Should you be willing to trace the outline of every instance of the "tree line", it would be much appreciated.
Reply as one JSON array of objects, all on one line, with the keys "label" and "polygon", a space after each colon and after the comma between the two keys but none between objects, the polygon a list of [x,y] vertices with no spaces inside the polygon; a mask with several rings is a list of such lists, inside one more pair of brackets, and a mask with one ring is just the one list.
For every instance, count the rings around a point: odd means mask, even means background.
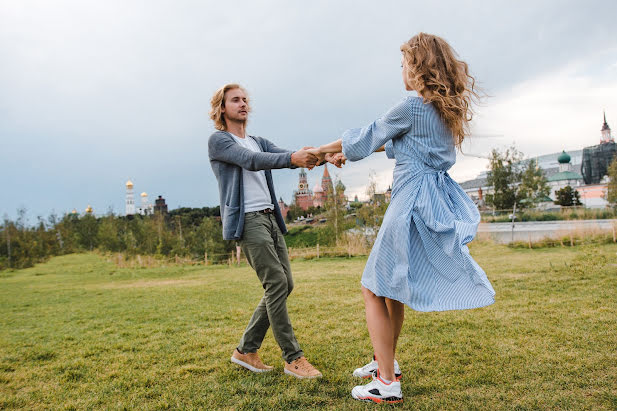
[{"label": "tree line", "polygon": [[16,220],[12,221],[5,217],[0,228],[0,269],[29,267],[52,256],[95,250],[106,252],[120,252],[130,255],[144,254],[165,257],[177,256],[203,259],[206,253],[211,261],[225,260],[235,248],[235,242],[222,240],[222,231],[219,206],[199,208],[182,208],[170,211],[167,215],[157,214],[149,216],[117,216],[111,213],[101,217],[90,214],[79,215],[75,213],[67,214],[60,218],[54,214],[46,219],[38,217],[35,225],[27,225],[26,210],[20,209]]},{"label": "tree line", "polygon": [[[137,215],[128,217],[109,214],[99,217],[87,213],[83,215],[72,213],[59,217],[53,213],[46,220],[39,216],[35,225],[27,224],[26,209],[19,209],[17,217],[14,222],[6,217],[0,222],[0,269],[29,267],[52,256],[95,250],[103,252],[120,252],[128,256],[141,255],[151,255],[163,257],[185,257],[203,260],[207,254],[208,260],[215,263],[225,261],[235,249],[236,241],[223,241],[219,206],[199,208],[178,208],[165,215],[158,214],[146,216]],[[493,150],[490,157],[487,183],[494,191],[486,196],[486,204],[498,210],[512,209],[515,204],[518,209],[531,208],[547,197],[550,192],[546,176],[534,159],[524,161],[522,153],[512,147],[503,151]],[[358,226],[379,227],[388,204],[379,200],[376,191],[376,180],[374,174],[369,176],[366,193],[371,200],[365,204],[354,204],[347,208],[336,190],[323,207],[305,210],[292,205],[287,216],[288,223],[301,215],[313,214],[316,220],[327,219],[326,224],[320,227],[320,243],[324,246],[335,246],[346,230]],[[556,203],[565,206],[580,204],[578,192],[569,186],[556,191]],[[617,161],[613,161],[608,170],[609,179],[607,200],[614,206],[617,202]],[[296,235],[307,235],[301,229]]]}]

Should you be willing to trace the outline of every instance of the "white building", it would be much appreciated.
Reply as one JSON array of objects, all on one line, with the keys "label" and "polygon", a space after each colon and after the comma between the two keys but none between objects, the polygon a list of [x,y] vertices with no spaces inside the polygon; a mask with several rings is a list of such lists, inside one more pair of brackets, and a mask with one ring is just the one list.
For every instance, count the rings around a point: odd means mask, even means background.
[{"label": "white building", "polygon": [[143,215],[152,215],[154,211],[154,206],[148,200],[148,196],[146,192],[142,192],[140,196],[141,198],[141,203],[139,207],[136,207],[134,198],[134,194],[133,190],[134,186],[132,181],[129,179],[126,183],[125,214],[127,216],[136,214]]},{"label": "white building", "polygon": [[126,188],[125,207],[125,213],[127,216],[130,215],[134,215],[135,213],[135,208],[133,188],[133,184],[131,180],[129,179],[125,184]]}]

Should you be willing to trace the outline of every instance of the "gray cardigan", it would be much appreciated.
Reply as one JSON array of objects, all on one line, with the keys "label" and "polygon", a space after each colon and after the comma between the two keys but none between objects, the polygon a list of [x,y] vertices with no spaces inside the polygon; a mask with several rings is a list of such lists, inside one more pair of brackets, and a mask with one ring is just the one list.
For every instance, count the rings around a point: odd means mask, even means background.
[{"label": "gray cardigan", "polygon": [[268,140],[264,138],[252,136],[260,147],[263,152],[254,152],[239,145],[234,139],[230,133],[223,131],[216,131],[210,136],[208,144],[208,151],[210,163],[219,185],[220,209],[223,227],[223,240],[239,240],[242,236],[244,225],[244,196],[242,173],[243,168],[252,171],[264,170],[267,183],[274,209],[274,214],[280,229],[284,235],[287,231],[274,191],[271,169],[290,168],[295,168],[291,163],[292,152],[278,147]]}]

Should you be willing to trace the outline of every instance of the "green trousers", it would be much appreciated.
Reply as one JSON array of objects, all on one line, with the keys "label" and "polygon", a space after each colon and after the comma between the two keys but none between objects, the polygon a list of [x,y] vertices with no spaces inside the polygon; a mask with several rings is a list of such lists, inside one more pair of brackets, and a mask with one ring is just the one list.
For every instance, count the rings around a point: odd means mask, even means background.
[{"label": "green trousers", "polygon": [[245,219],[243,235],[240,245],[251,267],[255,270],[264,290],[264,295],[254,312],[251,318],[238,347],[241,352],[247,353],[256,352],[260,347],[268,329],[271,325],[274,337],[281,349],[284,360],[290,362],[302,356],[303,353],[295,337],[286,306],[287,298],[293,288],[293,281],[286,244],[283,236],[273,214],[265,214],[257,212],[250,212],[245,214]]}]

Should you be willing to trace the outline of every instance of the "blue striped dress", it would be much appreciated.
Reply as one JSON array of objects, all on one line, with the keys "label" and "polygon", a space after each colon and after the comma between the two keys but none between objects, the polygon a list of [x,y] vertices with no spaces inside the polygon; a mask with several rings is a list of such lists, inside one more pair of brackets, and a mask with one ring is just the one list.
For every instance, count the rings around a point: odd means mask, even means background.
[{"label": "blue striped dress", "polygon": [[493,304],[495,293],[485,273],[470,255],[467,245],[474,238],[480,218],[477,208],[463,190],[447,173],[457,158],[452,135],[431,103],[425,104],[421,97],[408,97],[377,120],[363,128],[347,130],[342,137],[343,154],[352,162],[368,156],[385,143],[387,157],[397,159],[393,174],[392,197],[364,271],[361,283],[375,294],[399,301],[418,311],[438,311],[476,308]]}]

